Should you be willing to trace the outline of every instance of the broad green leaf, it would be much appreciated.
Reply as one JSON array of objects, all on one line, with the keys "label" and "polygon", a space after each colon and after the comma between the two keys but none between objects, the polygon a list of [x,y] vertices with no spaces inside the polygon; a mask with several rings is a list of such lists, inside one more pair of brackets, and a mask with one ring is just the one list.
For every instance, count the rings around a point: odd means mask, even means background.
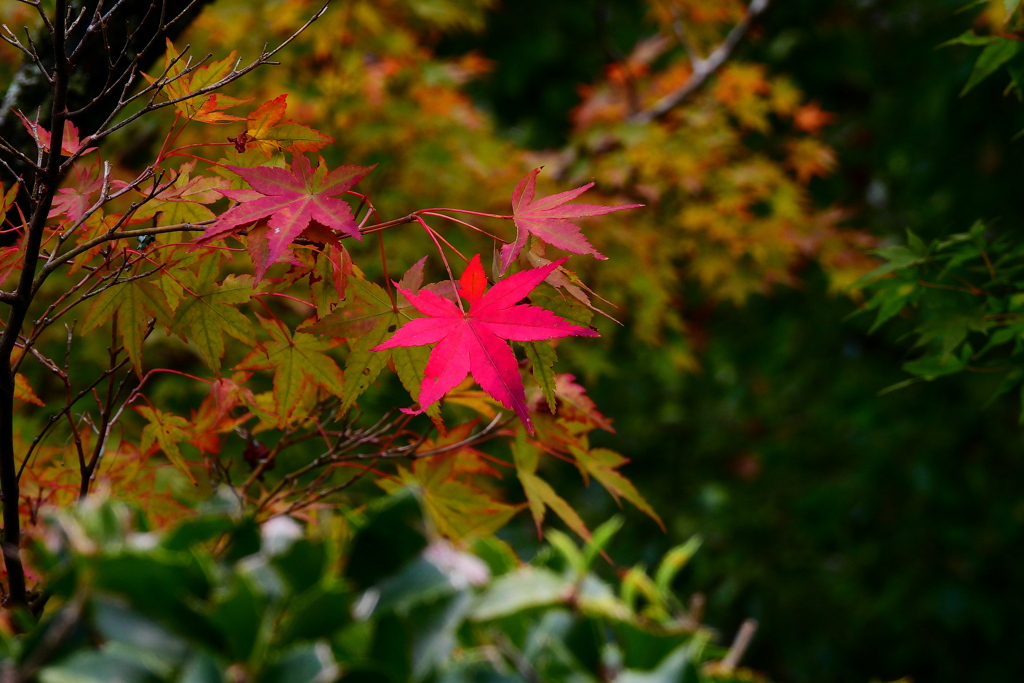
[{"label": "broad green leaf", "polygon": [[416,497],[411,491],[404,490],[379,501],[370,507],[368,518],[358,530],[352,542],[345,570],[346,577],[360,589],[367,589],[384,577],[399,571],[406,563],[414,559],[427,546],[422,509]]},{"label": "broad green leaf", "polygon": [[916,360],[904,363],[902,367],[904,371],[921,377],[927,380],[931,380],[944,375],[952,374],[962,371],[967,363],[956,356],[934,356],[926,356]]},{"label": "broad green leaf", "polygon": [[423,605],[416,608],[410,615],[409,623],[413,626],[412,639],[412,675],[414,680],[425,680],[432,670],[450,659],[459,646],[457,631],[464,621],[473,600],[468,590],[462,590],[453,596],[429,605]]},{"label": "broad green leaf", "polygon": [[261,640],[270,636],[263,619],[270,614],[266,611],[267,602],[246,575],[234,574],[229,589],[217,598],[209,614],[210,621],[219,627],[229,648],[229,652],[232,659],[244,661],[250,656]]},{"label": "broad green leaf", "polygon": [[120,683],[150,683],[154,680],[153,673],[141,663],[122,654],[110,654],[105,652],[84,650],[75,653],[55,666],[47,666],[38,673],[39,683],[109,683],[114,680]]},{"label": "broad green leaf", "polygon": [[927,253],[927,247],[921,238],[910,230],[906,229],[907,239],[907,247],[913,254],[919,257],[924,257]]},{"label": "broad green leaf", "polygon": [[917,253],[913,250],[905,246],[899,245],[878,249],[877,254],[885,259],[896,268],[903,268],[923,263],[924,259]]},{"label": "broad green leaf", "polygon": [[616,683],[687,683],[691,682],[696,683],[700,680],[697,673],[692,664],[690,655],[692,646],[689,642],[677,648],[654,669],[650,671],[640,671],[627,669],[621,672],[616,678]]},{"label": "broad green leaf", "polygon": [[401,570],[389,576],[383,577],[374,586],[379,596],[374,608],[375,612],[392,611],[406,614],[417,605],[452,595],[457,590],[444,572],[436,565],[426,559],[421,555],[405,565]]},{"label": "broad green leaf", "polygon": [[159,670],[163,675],[171,674],[188,652],[188,646],[185,640],[178,635],[172,633],[154,620],[119,603],[105,598],[97,597],[93,603],[93,619],[97,633],[107,644],[105,651],[111,652],[110,646],[115,643],[119,645],[117,651],[147,664],[154,670]]},{"label": "broad green leaf", "polygon": [[340,670],[330,647],[325,641],[315,643],[303,644],[278,655],[257,680],[257,683],[324,683],[337,680]]},{"label": "broad green leaf", "polygon": [[329,637],[351,620],[351,595],[339,585],[326,586],[318,585],[292,599],[287,612],[277,629],[276,636],[282,644],[298,640],[309,640]]},{"label": "broad green leaf", "polygon": [[563,603],[572,586],[571,580],[544,568],[528,566],[495,579],[487,589],[477,597],[469,613],[469,619],[476,621],[487,621],[510,615],[527,609]]},{"label": "broad green leaf", "polygon": [[236,523],[228,517],[217,515],[204,515],[184,520],[167,533],[160,545],[169,551],[182,551],[220,537],[235,528]]}]

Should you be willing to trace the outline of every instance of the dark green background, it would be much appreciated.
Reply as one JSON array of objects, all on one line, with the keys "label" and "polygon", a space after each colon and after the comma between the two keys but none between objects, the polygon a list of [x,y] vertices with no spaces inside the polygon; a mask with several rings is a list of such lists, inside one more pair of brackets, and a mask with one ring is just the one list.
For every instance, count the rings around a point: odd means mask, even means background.
[{"label": "dark green background", "polygon": [[[1023,673],[1024,611],[1024,464],[1016,398],[1002,398],[987,406],[995,380],[977,375],[935,381],[879,396],[879,391],[906,378],[899,366],[913,355],[900,320],[869,337],[867,316],[848,318],[856,306],[847,298],[827,296],[821,275],[808,267],[803,289],[754,300],[746,307],[710,306],[692,312],[691,324],[709,339],[700,375],[679,375],[665,369],[659,352],[621,344],[616,376],[603,378],[591,392],[620,428],[606,443],[634,459],[627,472],[668,521],[668,535],[637,514],[613,554],[623,565],[701,532],[707,542],[680,587],[708,594],[708,622],[722,626],[726,637],[749,615],[762,623],[745,663],[783,682],[891,680],[903,676],[938,682],[1018,680]],[[756,39],[744,45],[738,56],[765,62],[774,73],[787,75],[838,119],[824,134],[841,161],[836,175],[812,186],[818,201],[852,209],[849,224],[898,241],[907,227],[927,238],[964,230],[981,217],[1001,233],[1018,236],[1023,203],[1024,155],[1014,137],[1024,126],[1024,110],[998,73],[964,98],[958,97],[978,54],[968,47],[937,48],[970,27],[977,10],[957,12],[965,3],[946,0],[780,0],[765,14]],[[475,46],[497,61],[497,71],[472,92],[514,138],[537,147],[558,146],[567,138],[566,112],[576,104],[575,84],[599,79],[601,68],[650,30],[636,1],[559,3],[517,0],[495,10],[485,36],[451,39],[442,49],[455,52]],[[587,491],[579,498],[594,523],[616,509],[602,492]]]}]

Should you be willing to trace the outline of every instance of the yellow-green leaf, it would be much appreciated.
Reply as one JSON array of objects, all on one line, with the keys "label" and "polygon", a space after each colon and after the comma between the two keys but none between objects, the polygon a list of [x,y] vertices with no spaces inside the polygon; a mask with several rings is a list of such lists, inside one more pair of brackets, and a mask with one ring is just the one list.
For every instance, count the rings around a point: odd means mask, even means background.
[{"label": "yellow-green leaf", "polygon": [[164,412],[147,406],[140,406],[135,409],[148,423],[142,433],[140,446],[143,452],[147,451],[156,443],[173,466],[186,476],[194,486],[198,483],[191,470],[189,464],[181,452],[179,444],[190,440],[190,423],[182,417]]}]

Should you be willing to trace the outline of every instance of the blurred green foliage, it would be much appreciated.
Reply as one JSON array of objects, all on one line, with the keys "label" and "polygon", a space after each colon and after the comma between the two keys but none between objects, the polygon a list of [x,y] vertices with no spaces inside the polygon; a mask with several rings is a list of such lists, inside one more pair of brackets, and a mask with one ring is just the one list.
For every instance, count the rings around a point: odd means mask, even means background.
[{"label": "blurred green foliage", "polygon": [[143,513],[97,495],[77,510],[60,512],[50,523],[46,543],[35,547],[34,563],[49,575],[47,617],[22,637],[0,634],[4,680],[76,683],[119,681],[123,683],[257,681],[289,683],[444,681],[449,682],[542,680],[688,682],[751,680],[754,674],[717,660],[728,652],[713,645],[714,632],[691,619],[672,593],[670,583],[692,554],[694,543],[668,554],[652,578],[637,566],[611,584],[592,573],[605,543],[622,527],[619,519],[600,527],[584,549],[556,530],[531,563],[523,565],[505,544],[493,539],[479,541],[470,554],[433,535],[416,498],[406,491],[381,500],[356,519],[324,514],[318,532],[306,533],[296,521],[282,516],[259,525],[236,509],[231,494],[213,499],[197,514],[160,533],[150,531]]}]

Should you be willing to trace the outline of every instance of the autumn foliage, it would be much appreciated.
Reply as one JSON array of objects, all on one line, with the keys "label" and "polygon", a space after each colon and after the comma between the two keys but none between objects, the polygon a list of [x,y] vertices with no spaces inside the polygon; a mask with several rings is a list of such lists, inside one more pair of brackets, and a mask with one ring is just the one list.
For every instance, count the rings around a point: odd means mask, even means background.
[{"label": "autumn foliage", "polygon": [[[168,39],[164,57],[124,89],[118,107],[97,130],[83,130],[57,96],[51,115],[15,111],[34,148],[0,150],[35,175],[6,177],[0,192],[9,243],[0,254],[0,302],[9,308],[2,338],[0,465],[5,502],[7,594],[11,605],[28,605],[34,579],[21,566],[20,550],[40,533],[39,510],[69,504],[100,489],[129,496],[163,526],[202,500],[226,492],[259,522],[287,514],[308,521],[330,506],[360,507],[383,491],[412,487],[438,534],[465,544],[491,534],[526,508],[539,530],[549,510],[584,540],[592,537],[588,524],[545,477],[545,461],[562,461],[660,524],[659,515],[623,472],[625,456],[590,442],[594,432],[615,430],[575,376],[556,364],[559,345],[613,343],[621,317],[636,340],[682,339],[667,363],[678,370],[698,366],[681,288],[695,282],[705,302],[734,301],[798,282],[803,265],[816,260],[840,289],[865,272],[868,237],[841,227],[842,211],[815,208],[807,184],[832,169],[834,155],[817,136],[831,116],[760,65],[724,62],[764,3],[651,3],[656,33],[582,91],[567,149],[542,153],[513,150],[459,88],[489,68],[477,54],[444,61],[433,55],[431,32],[477,20],[485,2],[451,15],[423,16],[402,2],[355,2],[326,13],[307,2],[284,3],[272,16],[226,0],[198,19],[194,32],[219,58]],[[244,64],[228,46],[248,47],[246,33],[262,20],[297,57],[269,72],[273,49]],[[58,94],[85,57],[58,55],[52,85]],[[689,40],[671,38],[681,12],[698,31]],[[131,135],[141,118],[160,133],[137,146]],[[231,89],[245,75],[245,91]]]}]

